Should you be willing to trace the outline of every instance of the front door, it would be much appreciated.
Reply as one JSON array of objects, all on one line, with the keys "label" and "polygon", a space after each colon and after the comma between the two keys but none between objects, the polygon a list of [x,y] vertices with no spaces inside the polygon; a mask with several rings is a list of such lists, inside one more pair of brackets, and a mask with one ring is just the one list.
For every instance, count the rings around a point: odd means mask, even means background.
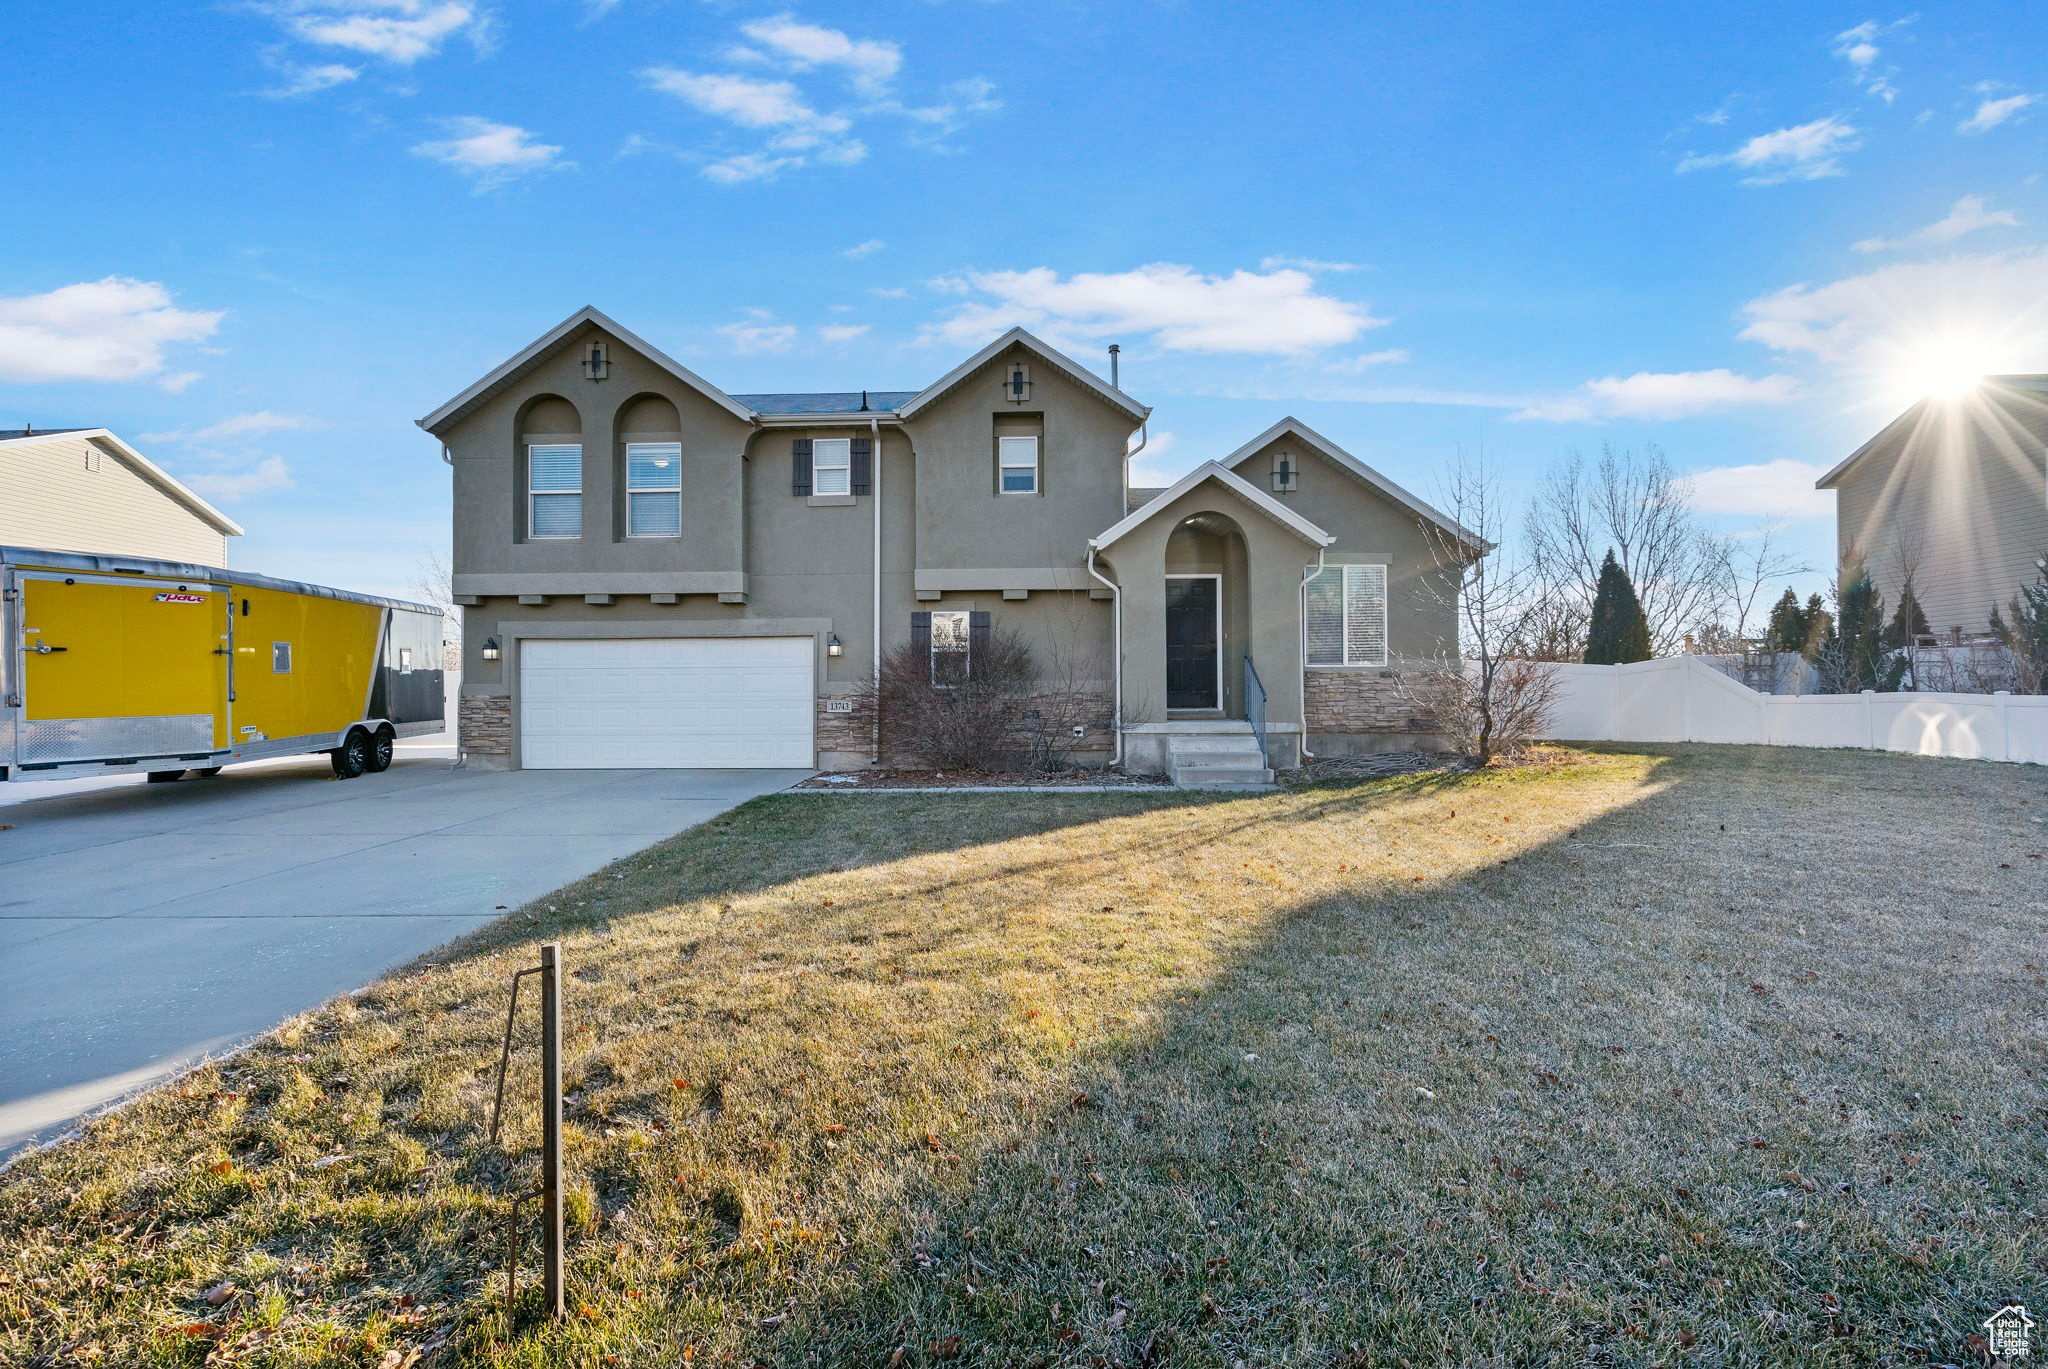
[{"label": "front door", "polygon": [[1185,575],[1166,578],[1167,706],[1169,710],[1220,709],[1220,577],[1215,575]]}]

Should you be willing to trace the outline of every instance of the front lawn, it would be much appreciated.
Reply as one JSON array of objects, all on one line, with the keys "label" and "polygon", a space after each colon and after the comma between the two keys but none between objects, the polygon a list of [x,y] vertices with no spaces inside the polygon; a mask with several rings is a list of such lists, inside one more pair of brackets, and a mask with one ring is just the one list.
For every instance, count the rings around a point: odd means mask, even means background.
[{"label": "front lawn", "polygon": [[[1866,1365],[1977,1361],[1968,1338],[2008,1298],[2048,1305],[2048,827],[2039,769],[1866,754],[1702,747],[1615,750],[1533,770],[1419,776],[1254,795],[779,796],[757,801],[549,897],[418,967],[288,1025],[224,1067],[202,1070],[0,1175],[0,1361],[24,1364],[398,1365],[427,1343],[430,1363],[550,1365]],[[526,1091],[508,1119],[509,1164],[484,1141],[508,975],[549,938],[566,943],[574,1245],[569,1324],[502,1329],[501,1196],[531,1186],[536,1115]],[[523,1008],[519,1080],[531,1079],[533,1020]]]}]

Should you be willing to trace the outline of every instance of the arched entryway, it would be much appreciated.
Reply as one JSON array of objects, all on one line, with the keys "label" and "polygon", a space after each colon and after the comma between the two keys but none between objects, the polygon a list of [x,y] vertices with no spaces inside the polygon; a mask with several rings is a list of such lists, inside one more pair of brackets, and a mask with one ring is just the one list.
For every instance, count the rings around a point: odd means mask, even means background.
[{"label": "arched entryway", "polygon": [[1241,718],[1243,714],[1241,662],[1249,641],[1249,604],[1246,543],[1242,527],[1227,514],[1207,509],[1184,518],[1168,537],[1164,561],[1165,701],[1169,719]]}]

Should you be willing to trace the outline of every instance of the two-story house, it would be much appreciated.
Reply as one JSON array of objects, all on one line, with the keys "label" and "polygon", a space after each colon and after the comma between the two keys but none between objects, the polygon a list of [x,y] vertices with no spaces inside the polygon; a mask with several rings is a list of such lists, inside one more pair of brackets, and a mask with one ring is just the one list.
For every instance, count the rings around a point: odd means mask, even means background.
[{"label": "two-story house", "polygon": [[243,533],[237,524],[107,428],[0,430],[0,545],[56,551],[133,556],[209,566],[226,566],[228,538]]},{"label": "two-story house", "polygon": [[2048,375],[1989,376],[1960,394],[1931,396],[1913,405],[1819,480],[1816,487],[1836,492],[1838,546],[1841,562],[1862,558],[1888,605],[1897,605],[1908,572],[1931,628],[1938,633],[1982,634],[1994,609],[2002,614],[2024,586],[2035,581],[2039,559],[2048,555]]},{"label": "two-story house", "polygon": [[971,670],[977,628],[1000,621],[1100,704],[1092,759],[1158,773],[1256,722],[1271,766],[1295,765],[1306,743],[1316,755],[1413,745],[1418,727],[1394,677],[1400,662],[1456,654],[1453,561],[1477,548],[1470,534],[1292,418],[1163,490],[1131,490],[1127,454],[1151,410],[1021,329],[1006,333],[921,390],[730,395],[594,310],[582,309],[422,420],[454,470],[454,595],[466,613],[461,745],[473,765],[544,767],[861,767],[878,759],[878,729],[853,704],[882,654],[908,641],[929,645],[936,671]]}]

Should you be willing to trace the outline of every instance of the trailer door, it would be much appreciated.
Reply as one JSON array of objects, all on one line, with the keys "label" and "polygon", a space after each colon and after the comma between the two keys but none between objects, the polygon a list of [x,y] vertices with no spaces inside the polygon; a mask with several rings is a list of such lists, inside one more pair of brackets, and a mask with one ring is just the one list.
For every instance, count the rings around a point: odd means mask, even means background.
[{"label": "trailer door", "polygon": [[114,581],[30,572],[22,576],[23,762],[191,756],[227,747],[227,594],[219,587],[200,582]]}]

